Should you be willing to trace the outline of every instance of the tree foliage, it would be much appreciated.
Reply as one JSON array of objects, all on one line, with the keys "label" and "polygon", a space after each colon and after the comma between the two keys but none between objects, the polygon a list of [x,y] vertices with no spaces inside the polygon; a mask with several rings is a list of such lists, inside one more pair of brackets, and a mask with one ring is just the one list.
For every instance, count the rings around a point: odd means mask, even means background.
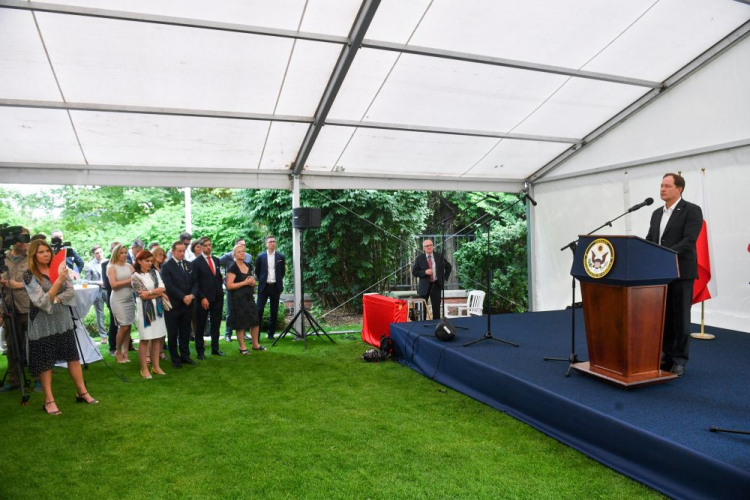
[{"label": "tree foliage", "polygon": [[[408,191],[329,190],[318,191],[306,190],[301,193],[301,206],[321,207],[322,214],[321,229],[304,230],[304,274],[306,293],[312,293],[327,307],[338,305],[366,290],[376,292],[386,290],[387,284],[383,279],[391,274],[397,266],[403,245],[413,244],[412,236],[422,230],[427,212],[427,193]],[[288,256],[292,256],[291,195],[286,191],[262,190],[246,192],[246,202],[254,221],[261,223],[267,231],[276,235],[279,249]],[[362,300],[353,300],[348,305],[348,310],[359,310]]]},{"label": "tree foliage", "polygon": [[491,290],[492,298],[491,309],[493,313],[508,312],[520,312],[528,309],[527,238],[525,207],[514,195],[493,195],[490,199],[481,193],[464,193],[456,204],[459,209],[464,209],[469,219],[474,220],[485,215],[480,221],[488,221],[490,234],[489,255],[487,247],[487,237],[488,226],[484,224],[477,226],[476,239],[463,245],[456,253],[456,258],[461,264],[460,268],[464,281],[476,285],[470,288],[486,290],[487,274],[488,268],[492,273]]}]

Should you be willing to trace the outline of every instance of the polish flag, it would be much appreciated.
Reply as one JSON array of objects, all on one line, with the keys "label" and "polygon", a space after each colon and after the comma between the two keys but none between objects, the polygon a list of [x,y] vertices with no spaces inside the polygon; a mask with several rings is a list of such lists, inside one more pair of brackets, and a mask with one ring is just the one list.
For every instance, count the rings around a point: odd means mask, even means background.
[{"label": "polish flag", "polygon": [[704,173],[701,177],[701,184],[696,195],[696,204],[701,207],[704,219],[702,228],[696,244],[698,267],[698,278],[694,281],[692,303],[695,304],[712,298],[717,296],[717,282],[716,277],[712,275],[711,259],[712,251],[712,241],[710,229],[710,221],[708,211],[708,206],[707,193]]}]

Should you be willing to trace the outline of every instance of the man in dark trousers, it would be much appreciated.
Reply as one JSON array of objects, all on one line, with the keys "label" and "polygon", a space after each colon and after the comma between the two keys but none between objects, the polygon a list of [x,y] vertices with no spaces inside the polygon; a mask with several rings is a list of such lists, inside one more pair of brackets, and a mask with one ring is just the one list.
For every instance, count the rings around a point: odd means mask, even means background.
[{"label": "man in dark trousers", "polygon": [[[110,314],[109,313],[110,318],[108,328],[108,339],[110,355],[114,357],[116,350],[116,338],[118,327],[110,306],[110,298],[112,291],[107,272],[107,269],[111,259],[107,259],[102,262],[102,277],[103,287],[106,293],[106,304]],[[120,245],[119,241],[110,243],[110,255],[116,246]]]},{"label": "man in dark trousers", "polygon": [[189,342],[190,340],[193,303],[198,293],[198,287],[193,270],[193,265],[184,258],[186,245],[180,241],[172,243],[171,252],[172,257],[161,267],[161,273],[171,305],[171,310],[165,312],[165,320],[168,336],[168,344],[172,366],[176,368],[181,368],[183,364],[196,365],[197,363],[190,358]]},{"label": "man in dark trousers", "polygon": [[285,259],[284,255],[276,251],[276,237],[270,234],[266,238],[266,244],[267,250],[259,255],[256,260],[255,269],[258,280],[258,286],[257,307],[259,318],[259,322],[261,325],[266,304],[270,299],[270,313],[268,331],[268,339],[273,340],[276,332],[278,309],[281,294],[283,290],[283,281],[285,274]]},{"label": "man in dark trousers", "polygon": [[441,291],[450,275],[452,268],[451,264],[439,253],[434,251],[434,246],[433,241],[428,239],[423,242],[423,247],[424,253],[417,256],[412,271],[413,276],[419,278],[418,285],[418,295],[426,300],[432,303],[433,319],[439,319],[441,316]]},{"label": "man in dark trousers", "polygon": [[208,237],[201,238],[202,255],[196,257],[192,264],[198,288],[197,329],[195,341],[198,359],[205,359],[203,333],[210,314],[211,354],[219,356],[225,355],[219,348],[219,340],[224,298],[223,281],[219,259],[212,255],[212,244]]},{"label": "man in dark trousers", "polygon": [[662,350],[663,354],[661,369],[670,371],[678,376],[683,376],[688,357],[690,334],[690,313],[694,280],[698,277],[697,265],[696,242],[702,228],[703,220],[702,211],[699,206],[685,201],[681,196],[685,187],[685,179],[678,174],[668,173],[663,178],[660,189],[660,196],[666,205],[654,211],[651,218],[647,240],[676,251],[678,260],[679,278],[668,285]]}]

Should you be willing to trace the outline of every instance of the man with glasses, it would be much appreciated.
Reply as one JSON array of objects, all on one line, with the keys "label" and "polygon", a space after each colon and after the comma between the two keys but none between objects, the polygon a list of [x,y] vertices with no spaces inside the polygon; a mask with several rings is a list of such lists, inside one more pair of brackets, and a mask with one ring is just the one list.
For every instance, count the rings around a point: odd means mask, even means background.
[{"label": "man with glasses", "polygon": [[423,247],[424,253],[417,256],[412,271],[413,276],[419,278],[417,292],[419,296],[432,304],[433,319],[439,319],[441,316],[440,312],[441,304],[441,291],[452,270],[451,264],[439,253],[434,251],[434,246],[433,241],[428,239],[423,242]]}]

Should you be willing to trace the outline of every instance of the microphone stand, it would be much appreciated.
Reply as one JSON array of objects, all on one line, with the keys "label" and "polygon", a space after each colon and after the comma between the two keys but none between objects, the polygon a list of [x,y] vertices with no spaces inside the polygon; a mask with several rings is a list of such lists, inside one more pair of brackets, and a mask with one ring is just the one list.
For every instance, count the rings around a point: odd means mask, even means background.
[{"label": "microphone stand", "polygon": [[[572,277],[571,315],[571,352],[567,358],[545,356],[542,360],[549,361],[559,361],[568,362],[568,368],[564,376],[569,377],[573,365],[580,362],[575,349],[575,301],[576,281],[575,277]],[[612,227],[613,222],[646,205],[642,205],[637,208],[633,207],[624,213],[613,219],[604,223],[600,226],[586,234],[588,236],[607,226]],[[579,239],[575,239],[568,244],[562,247],[559,251],[564,251],[570,248],[574,259]]]}]

